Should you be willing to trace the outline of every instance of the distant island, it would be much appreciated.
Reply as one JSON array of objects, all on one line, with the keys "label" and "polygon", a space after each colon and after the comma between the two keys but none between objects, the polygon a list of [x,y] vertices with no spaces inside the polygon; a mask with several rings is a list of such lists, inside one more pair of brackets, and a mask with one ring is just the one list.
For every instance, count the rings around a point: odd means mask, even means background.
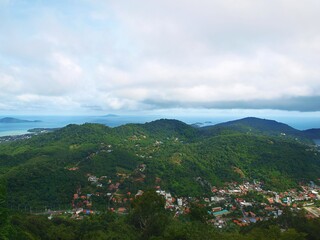
[{"label": "distant island", "polygon": [[10,117],[7,117],[0,119],[0,123],[20,123],[35,122],[42,122],[39,120],[29,120],[19,119]]},{"label": "distant island", "polygon": [[119,115],[111,114],[107,114],[107,115],[102,116],[104,117],[119,117]]},{"label": "distant island", "polygon": [[204,122],[197,122],[190,125],[194,127],[199,127],[199,128],[208,126],[213,125],[214,125],[211,121],[208,121]]}]

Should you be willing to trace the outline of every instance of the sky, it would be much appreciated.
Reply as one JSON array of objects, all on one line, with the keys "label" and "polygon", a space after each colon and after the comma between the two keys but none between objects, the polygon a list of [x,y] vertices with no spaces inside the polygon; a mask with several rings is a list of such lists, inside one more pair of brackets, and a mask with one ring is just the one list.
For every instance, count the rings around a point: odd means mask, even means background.
[{"label": "sky", "polygon": [[130,0],[0,0],[0,114],[96,114],[130,112],[168,112],[176,111],[185,112],[224,112],[229,114],[236,110],[250,113],[273,112],[315,115],[320,116],[320,0],[314,0],[174,0]]}]

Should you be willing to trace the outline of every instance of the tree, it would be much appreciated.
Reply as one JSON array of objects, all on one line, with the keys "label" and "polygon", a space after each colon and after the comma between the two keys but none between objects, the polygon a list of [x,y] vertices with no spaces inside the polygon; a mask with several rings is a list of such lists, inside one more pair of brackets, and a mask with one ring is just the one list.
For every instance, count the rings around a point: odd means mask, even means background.
[{"label": "tree", "polygon": [[8,212],[6,200],[6,191],[5,182],[2,180],[1,179],[0,186],[0,239],[8,239],[8,226],[9,228],[8,219]]},{"label": "tree", "polygon": [[158,236],[163,232],[165,228],[168,223],[169,217],[164,208],[165,204],[165,201],[163,197],[159,196],[156,192],[152,190],[148,190],[141,196],[135,199],[132,203],[132,211],[129,217],[130,221],[134,226],[142,231],[142,235],[143,239],[147,239],[153,235]]},{"label": "tree", "polygon": [[206,209],[205,208],[205,207],[198,205],[200,204],[192,203],[190,207],[190,219],[193,221],[198,221],[204,223],[208,220],[208,214]]}]

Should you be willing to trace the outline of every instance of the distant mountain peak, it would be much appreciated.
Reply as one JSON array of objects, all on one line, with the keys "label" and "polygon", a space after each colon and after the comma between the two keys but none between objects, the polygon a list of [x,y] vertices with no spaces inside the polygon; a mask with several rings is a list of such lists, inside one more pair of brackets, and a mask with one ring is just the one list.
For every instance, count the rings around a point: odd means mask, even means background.
[{"label": "distant mountain peak", "polygon": [[165,123],[179,123],[177,122],[181,123],[185,124],[185,123],[179,120],[175,119],[160,118],[162,119],[158,119],[150,122],[148,123],[162,123],[160,122]]},{"label": "distant mountain peak", "polygon": [[152,122],[147,122],[146,125],[155,125],[164,126],[164,125],[168,126],[172,125],[170,126],[182,126],[189,127],[189,125],[179,120],[173,119],[157,119],[159,120],[150,121]]},{"label": "distant mountain peak", "polygon": [[291,129],[295,129],[290,126],[286,124],[280,122],[274,121],[276,120],[265,119],[254,117],[247,117],[241,119],[230,121],[218,124],[216,125],[223,125],[227,126],[240,124],[244,124],[249,126],[253,126],[268,127],[268,128],[273,127],[279,127]]},{"label": "distant mountain peak", "polygon": [[315,139],[314,136],[319,136],[319,132],[315,130],[311,131],[301,131],[294,128],[284,123],[279,122],[274,120],[264,119],[253,117],[247,117],[240,119],[226,122],[218,124],[212,127],[211,130],[222,128],[226,128],[237,131],[244,132],[250,132],[254,133],[267,135],[272,136],[277,136],[297,139],[305,141],[309,141],[311,139]]}]

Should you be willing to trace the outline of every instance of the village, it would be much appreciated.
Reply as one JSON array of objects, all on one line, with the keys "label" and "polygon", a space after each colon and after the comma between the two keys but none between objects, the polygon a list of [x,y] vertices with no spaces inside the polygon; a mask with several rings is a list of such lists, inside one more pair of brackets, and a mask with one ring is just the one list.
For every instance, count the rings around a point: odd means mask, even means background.
[{"label": "village", "polygon": [[34,135],[29,133],[30,134],[14,135],[4,136],[0,137],[0,144],[3,143],[5,143],[21,140],[29,139]]},{"label": "village", "polygon": [[[241,183],[235,182],[226,183],[223,187],[215,187],[200,177],[193,179],[200,184],[209,186],[211,191],[204,196],[199,197],[183,196],[178,196],[161,187],[161,180],[156,178],[154,189],[157,193],[165,199],[165,209],[173,213],[173,217],[187,216],[190,212],[190,207],[193,203],[205,209],[208,215],[208,222],[217,228],[222,229],[230,225],[234,224],[240,227],[244,227],[257,222],[279,217],[287,210],[298,212],[303,210],[308,218],[316,218],[320,217],[320,187],[313,182],[308,182],[300,183],[299,188],[288,190],[284,192],[277,192],[264,189],[264,184],[257,180],[250,181],[245,181]],[[71,202],[72,210],[64,213],[70,218],[80,220],[89,215],[94,214],[98,214],[102,211],[110,211],[119,214],[128,214],[130,210],[131,202],[136,198],[143,195],[144,191],[140,189],[136,190],[131,189],[124,193],[122,186],[125,179],[134,176],[134,183],[143,183],[146,177],[145,172],[147,165],[142,163],[137,166],[135,170],[131,174],[117,173],[117,179],[108,176],[98,176],[89,173],[86,175],[90,191],[88,193],[88,188],[84,189],[78,188],[73,195]],[[158,141],[151,145],[147,144],[144,149],[140,144],[133,144],[137,156],[142,159],[147,158],[153,158],[149,154],[158,150],[167,141],[172,141],[179,144],[184,143],[177,138],[171,139],[167,138],[166,140]],[[86,158],[87,160],[102,152],[112,153],[113,149],[113,145],[102,144],[100,149]],[[138,136],[134,136],[125,141],[135,142],[141,140],[146,139],[146,136]],[[70,171],[78,171],[78,165],[67,169]],[[97,209],[95,205],[104,206],[103,209]],[[55,214],[52,211],[50,218]]]},{"label": "village", "polygon": [[[181,216],[187,216],[190,212],[190,206],[194,204],[205,209],[208,214],[208,223],[220,229],[227,227],[231,224],[235,224],[241,227],[246,226],[259,221],[264,221],[272,218],[276,218],[284,214],[285,209],[296,212],[303,211],[308,218],[316,218],[320,217],[320,186],[318,186],[312,181],[307,184],[301,184],[299,189],[293,189],[283,192],[276,192],[268,190],[264,190],[261,182],[255,180],[251,182],[235,183],[237,182],[228,183],[223,187],[211,187],[211,193],[206,196],[200,197],[176,196],[158,186],[153,187],[157,194],[161,196],[165,199],[165,209],[172,212],[174,218]],[[80,188],[75,192],[71,201],[72,210],[64,212],[57,212],[60,214],[64,214],[70,218],[80,220],[91,214],[98,214],[102,211],[94,210],[95,202],[99,201],[101,204],[101,199],[105,199],[104,202],[106,210],[120,214],[128,214],[130,207],[130,203],[136,198],[144,194],[144,190],[139,190],[134,193],[128,192],[125,194],[119,192],[120,182],[114,182],[106,176],[97,176],[88,174],[87,178],[89,184],[94,186],[96,191],[91,193],[83,193]],[[146,164],[140,164],[137,169],[142,173],[146,169]],[[49,220],[57,213],[50,212]]]}]

